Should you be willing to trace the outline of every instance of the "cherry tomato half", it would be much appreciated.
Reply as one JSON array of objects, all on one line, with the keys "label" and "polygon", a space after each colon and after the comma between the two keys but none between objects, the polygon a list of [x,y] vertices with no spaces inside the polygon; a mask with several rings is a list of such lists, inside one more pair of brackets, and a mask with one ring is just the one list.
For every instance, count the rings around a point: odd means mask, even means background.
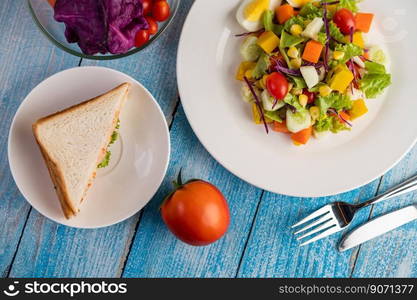
[{"label": "cherry tomato half", "polygon": [[315,93],[311,92],[309,92],[306,88],[303,92],[303,94],[307,96],[308,98],[308,102],[306,103],[311,104],[315,102],[315,97],[316,99]]},{"label": "cherry tomato half", "polygon": [[283,100],[287,94],[289,86],[288,82],[286,78],[283,74],[277,72],[273,72],[275,73],[272,73],[267,77],[266,84],[268,92],[276,99],[279,100]]},{"label": "cherry tomato half", "polygon": [[335,13],[335,14],[333,18],[334,23],[338,26],[342,33],[346,35],[351,33],[351,31],[354,31],[356,27],[356,23],[355,18],[353,14],[350,10],[344,8],[339,10]]},{"label": "cherry tomato half", "polygon": [[142,0],[143,12],[144,15],[146,16],[150,14],[152,10],[152,6],[153,2],[152,0]]},{"label": "cherry tomato half", "polygon": [[138,31],[135,37],[135,45],[136,47],[140,47],[144,45],[149,39],[149,31],[147,30],[142,30]]},{"label": "cherry tomato half", "polygon": [[149,27],[148,31],[150,35],[153,35],[157,33],[158,31],[158,25],[156,21],[150,16],[146,16],[148,17],[145,17],[149,25]]},{"label": "cherry tomato half", "polygon": [[170,15],[170,7],[168,3],[166,1],[162,0],[159,0],[153,4],[152,11],[152,15],[156,21],[160,22],[164,21],[168,19]]}]

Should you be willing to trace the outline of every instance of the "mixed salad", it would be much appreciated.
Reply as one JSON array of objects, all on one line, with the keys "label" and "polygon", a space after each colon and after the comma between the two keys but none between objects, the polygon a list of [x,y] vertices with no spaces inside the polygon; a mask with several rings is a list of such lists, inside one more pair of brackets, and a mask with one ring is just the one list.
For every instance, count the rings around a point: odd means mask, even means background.
[{"label": "mixed salad", "polygon": [[236,79],[243,82],[242,93],[243,100],[252,105],[253,119],[256,124],[263,124],[268,134],[270,128],[275,131],[289,134],[295,145],[306,145],[312,136],[319,138],[330,132],[336,133],[352,129],[353,121],[369,112],[365,100],[378,97],[391,83],[391,76],[386,69],[386,56],[378,46],[369,46],[365,41],[365,34],[369,32],[373,23],[374,14],[359,12],[356,0],[342,0],[338,1],[326,0],[319,1],[309,0],[244,0],[237,13],[237,20],[248,32],[236,36],[244,38],[240,51],[243,60],[238,69]]},{"label": "mixed salad", "polygon": [[158,32],[158,22],[162,22],[168,19],[170,15],[170,4],[165,0],[48,0],[52,7],[54,7],[54,17],[56,21],[66,23],[65,37],[69,43],[77,43],[84,54],[93,55],[99,53],[104,54],[108,53],[117,54],[122,54],[127,52],[133,47],[141,47],[149,41],[150,37]]}]

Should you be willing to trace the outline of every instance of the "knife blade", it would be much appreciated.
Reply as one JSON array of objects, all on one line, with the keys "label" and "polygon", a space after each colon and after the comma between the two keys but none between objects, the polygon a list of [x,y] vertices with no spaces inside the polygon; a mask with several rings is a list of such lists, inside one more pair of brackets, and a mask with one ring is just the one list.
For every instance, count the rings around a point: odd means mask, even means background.
[{"label": "knife blade", "polygon": [[377,237],[395,229],[415,220],[417,220],[417,205],[413,205],[393,212],[374,219],[368,222],[354,230],[346,234],[342,239],[338,247],[341,252],[351,249]]}]

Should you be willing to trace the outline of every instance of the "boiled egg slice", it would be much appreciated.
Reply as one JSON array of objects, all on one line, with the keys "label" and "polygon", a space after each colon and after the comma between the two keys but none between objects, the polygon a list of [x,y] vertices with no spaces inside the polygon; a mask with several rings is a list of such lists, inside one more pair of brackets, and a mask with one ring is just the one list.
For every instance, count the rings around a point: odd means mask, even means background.
[{"label": "boiled egg slice", "polygon": [[238,10],[236,16],[238,23],[246,30],[250,32],[258,31],[263,27],[262,20],[262,16],[265,11],[269,9],[273,10],[281,4],[282,0],[243,0],[243,1]]},{"label": "boiled egg slice", "polygon": [[287,0],[288,4],[289,4],[294,7],[297,8],[301,7],[307,4],[308,3],[314,1],[312,0]]}]

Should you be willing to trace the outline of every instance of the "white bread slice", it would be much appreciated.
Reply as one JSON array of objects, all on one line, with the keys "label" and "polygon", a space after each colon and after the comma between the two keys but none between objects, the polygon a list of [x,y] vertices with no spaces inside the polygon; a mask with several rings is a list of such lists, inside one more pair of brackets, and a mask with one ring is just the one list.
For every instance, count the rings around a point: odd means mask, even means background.
[{"label": "white bread slice", "polygon": [[46,117],[39,120],[33,125],[33,132],[47,166],[61,204],[65,216],[68,220],[79,212],[79,207],[95,177],[97,166],[103,159],[106,153],[109,142],[117,124],[120,112],[129,92],[130,84],[125,83],[102,95]]}]

